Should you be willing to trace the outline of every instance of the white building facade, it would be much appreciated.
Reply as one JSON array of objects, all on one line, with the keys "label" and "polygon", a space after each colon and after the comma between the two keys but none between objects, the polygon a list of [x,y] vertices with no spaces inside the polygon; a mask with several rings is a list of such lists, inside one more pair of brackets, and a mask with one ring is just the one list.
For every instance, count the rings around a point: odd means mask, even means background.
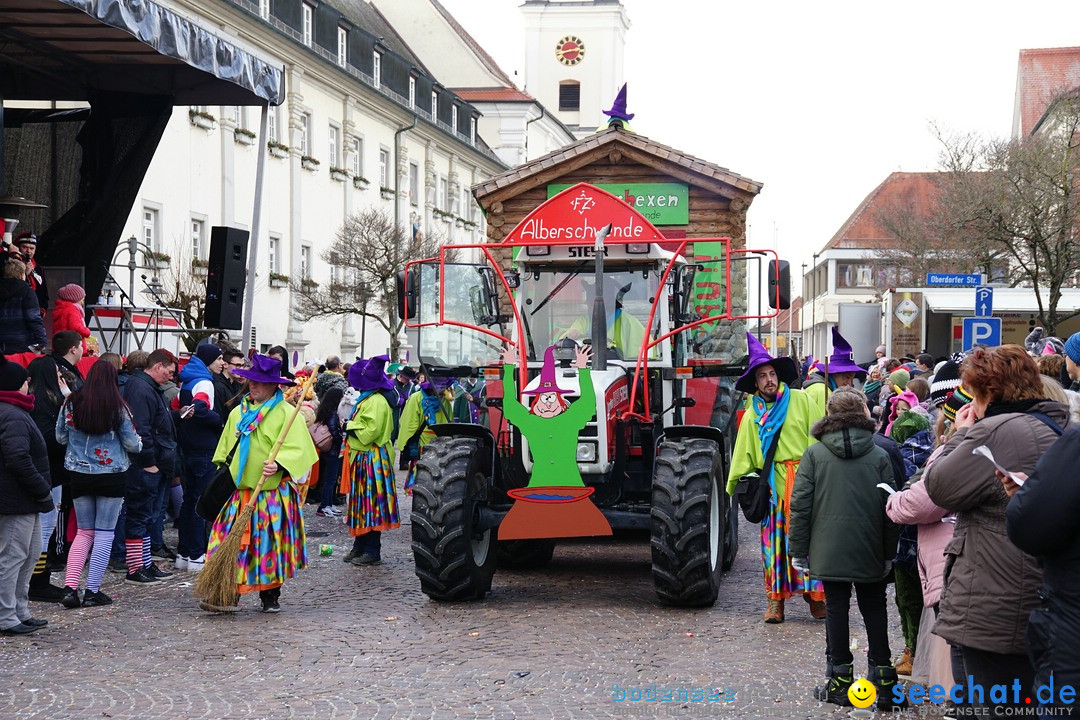
[{"label": "white building facade", "polygon": [[[275,2],[235,0],[209,4],[177,0],[173,7],[221,30],[280,62],[286,69],[286,101],[269,109],[268,137],[259,137],[260,109],[255,107],[176,108],[132,208],[111,273],[126,288],[128,254],[123,239],[133,236],[161,259],[168,255],[168,270],[158,270],[164,286],[190,273],[198,276],[208,256],[212,227],[222,225],[251,230],[258,152],[268,151],[255,276],[246,278],[254,287],[252,346],[260,350],[281,344],[309,360],[334,354],[370,356],[388,351],[389,335],[376,321],[345,317],[299,321],[290,312],[295,300],[289,283],[302,279],[326,283],[336,271],[321,258],[347,216],[369,207],[383,211],[408,232],[418,231],[461,244],[484,240],[483,217],[467,189],[506,167],[481,139],[478,130],[479,110],[443,87],[371,5],[361,0]],[[138,304],[154,304],[143,294],[134,298]],[[239,345],[241,331],[230,331]]]}]

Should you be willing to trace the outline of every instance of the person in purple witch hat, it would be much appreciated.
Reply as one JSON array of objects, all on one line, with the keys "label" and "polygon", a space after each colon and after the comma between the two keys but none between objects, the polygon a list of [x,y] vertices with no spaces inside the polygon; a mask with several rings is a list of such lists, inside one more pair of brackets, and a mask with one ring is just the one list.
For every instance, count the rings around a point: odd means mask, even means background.
[{"label": "person in purple witch hat", "polygon": [[800,593],[810,606],[811,615],[817,620],[825,617],[824,590],[820,580],[812,580],[809,574],[793,567],[787,552],[788,513],[795,475],[804,452],[814,440],[810,437],[811,411],[808,397],[804,391],[793,389],[789,385],[798,378],[798,367],[791,357],[772,358],[754,335],[747,333],[749,357],[747,370],[735,385],[736,389],[750,394],[737,434],[728,476],[727,493],[732,496],[742,477],[761,474],[770,447],[777,442],[773,463],[767,477],[772,493],[771,508],[761,524],[761,547],[767,598],[766,623],[782,623],[784,619],[784,602]]},{"label": "person in purple witch hat", "polygon": [[616,127],[630,131],[629,122],[636,115],[627,111],[627,84],[624,82],[618,93],[611,109],[602,111],[605,115],[609,116],[608,127]]},{"label": "person in purple witch hat", "polygon": [[436,437],[431,427],[437,424],[450,422],[452,418],[451,403],[452,395],[448,392],[453,383],[452,377],[430,377],[419,384],[419,390],[408,397],[401,412],[396,447],[399,453],[399,469],[408,469],[404,488],[407,494],[411,494],[415,481],[415,467],[424,447]]},{"label": "person in purple witch hat", "polygon": [[354,539],[352,550],[342,559],[355,565],[375,565],[381,563],[381,532],[400,527],[394,474],[392,445],[393,417],[387,394],[392,393],[392,382],[384,371],[386,355],[355,363],[349,370],[349,383],[359,393],[345,425],[346,441],[343,449],[344,473],[350,482],[345,517],[350,534]]},{"label": "person in purple witch hat", "polygon": [[855,378],[865,382],[868,372],[863,368],[855,364],[851,346],[839,332],[837,326],[832,326],[832,337],[833,351],[828,360],[827,366],[828,378],[825,374],[826,363],[818,362],[808,376],[802,387],[809,397],[812,413],[812,423],[824,417],[826,413],[825,409],[828,393],[840,387],[851,387]]}]

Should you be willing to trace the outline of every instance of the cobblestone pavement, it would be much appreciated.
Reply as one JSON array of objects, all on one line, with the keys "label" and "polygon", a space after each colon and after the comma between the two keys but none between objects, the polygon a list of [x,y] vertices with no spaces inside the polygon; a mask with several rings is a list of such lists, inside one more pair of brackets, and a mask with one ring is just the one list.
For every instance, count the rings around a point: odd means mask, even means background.
[{"label": "cobblestone pavement", "polygon": [[[139,720],[151,718],[618,718],[681,717],[778,718],[846,718],[851,711],[814,702],[811,691],[823,674],[824,628],[802,601],[790,603],[784,625],[764,625],[760,562],[752,529],[742,525],[740,557],[724,580],[716,607],[698,610],[670,609],[657,604],[652,587],[647,537],[560,544],[548,569],[524,573],[497,572],[491,595],[481,603],[439,604],[421,594],[412,566],[406,500],[402,529],[385,534],[382,566],[359,568],[340,562],[350,542],[340,520],[315,517],[313,504],[306,507],[311,566],[285,585],[280,615],[256,613],[257,597],[244,597],[241,614],[208,617],[191,598],[191,575],[180,572],[162,587],[140,588],[121,584],[119,575],[109,573],[103,589],[115,599],[110,607],[67,610],[58,605],[32,603],[35,614],[50,621],[48,627],[26,638],[0,638],[0,718],[107,718]],[[616,700],[619,691],[647,690],[656,688],[720,690],[728,701],[659,702]],[[858,643],[856,673],[865,671],[865,635],[859,628],[852,631]],[[894,654],[903,646],[895,616],[890,629]],[[319,557],[318,544],[333,543],[334,557]]]}]

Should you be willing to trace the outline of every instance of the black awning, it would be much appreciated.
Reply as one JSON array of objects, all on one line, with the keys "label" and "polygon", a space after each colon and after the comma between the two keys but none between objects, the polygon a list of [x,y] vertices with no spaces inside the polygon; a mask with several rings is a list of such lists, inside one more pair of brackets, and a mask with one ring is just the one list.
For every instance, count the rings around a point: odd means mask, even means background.
[{"label": "black awning", "polygon": [[284,98],[283,68],[272,65],[213,30],[149,0],[5,0],[0,5],[0,97],[7,100],[86,101],[95,93],[132,93],[172,97],[175,105],[241,105],[280,104]]}]

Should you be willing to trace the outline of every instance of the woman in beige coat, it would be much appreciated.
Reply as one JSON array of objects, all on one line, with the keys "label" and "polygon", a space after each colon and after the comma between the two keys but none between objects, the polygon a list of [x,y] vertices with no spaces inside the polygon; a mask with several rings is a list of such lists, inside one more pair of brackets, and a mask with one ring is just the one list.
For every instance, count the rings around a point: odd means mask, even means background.
[{"label": "woman in beige coat", "polygon": [[1016,548],[1006,537],[1004,512],[1008,499],[991,461],[972,451],[985,444],[999,464],[1012,471],[1031,473],[1039,457],[1053,444],[1069,421],[1069,408],[1059,403],[1046,400],[1037,365],[1021,346],[1009,345],[977,350],[964,360],[961,370],[963,385],[975,398],[956,413],[956,431],[925,475],[925,486],[931,502],[958,515],[954,536],[945,548],[944,584],[935,631],[957,649],[961,667],[954,666],[954,681],[967,687],[967,675],[984,688],[982,695],[967,699],[974,707],[991,707],[990,688],[997,683],[1011,688],[1017,679],[1022,689],[1017,699],[1010,690],[1006,704],[1024,707],[1035,677],[1027,653],[1025,637],[1029,613],[1037,606],[1041,572],[1037,560]]}]

